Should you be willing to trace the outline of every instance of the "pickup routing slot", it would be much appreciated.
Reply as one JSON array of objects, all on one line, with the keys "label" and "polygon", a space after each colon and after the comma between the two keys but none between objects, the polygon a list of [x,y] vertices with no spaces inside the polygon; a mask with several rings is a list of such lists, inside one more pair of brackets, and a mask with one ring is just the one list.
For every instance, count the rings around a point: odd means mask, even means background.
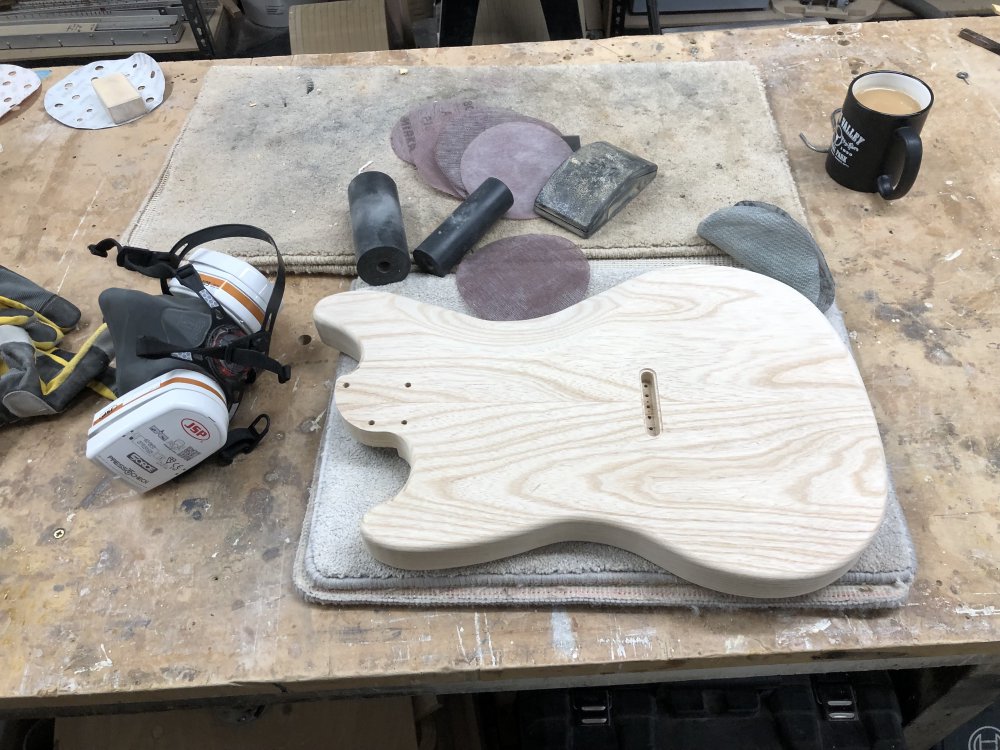
[{"label": "pickup routing slot", "polygon": [[643,405],[645,427],[648,434],[655,437],[661,433],[662,426],[659,405],[659,398],[655,372],[650,369],[643,369],[640,375],[641,390]]}]

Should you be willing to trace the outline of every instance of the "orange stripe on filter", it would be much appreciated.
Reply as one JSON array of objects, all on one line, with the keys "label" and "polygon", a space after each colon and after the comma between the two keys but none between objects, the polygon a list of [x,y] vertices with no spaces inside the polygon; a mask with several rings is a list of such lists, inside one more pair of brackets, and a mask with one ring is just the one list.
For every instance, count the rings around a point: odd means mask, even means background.
[{"label": "orange stripe on filter", "polygon": [[199,275],[203,282],[224,291],[237,300],[249,311],[261,326],[264,320],[264,312],[257,303],[250,298],[237,287],[228,281],[199,272]]},{"label": "orange stripe on filter", "polygon": [[225,396],[218,390],[198,380],[191,378],[181,376],[177,376],[164,381],[151,391],[147,391],[126,402],[113,406],[94,419],[92,427],[98,424],[108,417],[136,401],[155,391],[176,383],[182,383],[199,387],[208,391],[225,402]]}]

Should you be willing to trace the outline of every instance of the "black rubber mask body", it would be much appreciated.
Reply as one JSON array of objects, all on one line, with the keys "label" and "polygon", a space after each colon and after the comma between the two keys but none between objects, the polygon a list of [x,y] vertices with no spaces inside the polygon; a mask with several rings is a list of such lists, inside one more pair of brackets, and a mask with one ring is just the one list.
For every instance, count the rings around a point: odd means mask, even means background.
[{"label": "black rubber mask body", "polygon": [[207,368],[194,363],[181,354],[156,358],[142,357],[137,354],[137,344],[141,337],[154,338],[178,347],[195,349],[205,345],[221,345],[244,334],[234,322],[217,322],[208,306],[201,298],[182,296],[156,296],[133,290],[109,289],[100,294],[99,304],[114,342],[117,364],[116,392],[119,396],[174,369],[192,370],[211,377],[222,386],[230,406],[239,401],[247,369],[211,359]]}]

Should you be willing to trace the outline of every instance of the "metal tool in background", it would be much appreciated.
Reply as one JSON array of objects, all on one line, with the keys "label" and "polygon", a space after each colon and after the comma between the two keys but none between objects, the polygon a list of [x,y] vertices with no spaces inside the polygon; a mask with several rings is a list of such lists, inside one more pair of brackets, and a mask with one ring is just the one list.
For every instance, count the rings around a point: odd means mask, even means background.
[{"label": "metal tool in background", "polygon": [[95,4],[86,0],[20,0],[13,9],[0,12],[0,49],[32,49],[46,47],[70,47],[142,44],[149,46],[172,45],[182,39],[185,21],[190,25],[199,49],[208,56],[215,56],[215,50],[208,22],[218,8],[218,0],[115,0],[113,6]]},{"label": "metal tool in background", "polygon": [[967,28],[963,28],[959,33],[959,37],[973,44],[993,53],[1000,55],[1000,43],[990,38],[980,34]]},{"label": "metal tool in background", "polygon": [[73,18],[48,21],[14,21],[0,26],[0,49],[30,49],[50,47],[73,47],[148,44],[173,44],[179,41],[183,34],[183,22],[176,15],[143,14],[139,15],[86,19]]}]

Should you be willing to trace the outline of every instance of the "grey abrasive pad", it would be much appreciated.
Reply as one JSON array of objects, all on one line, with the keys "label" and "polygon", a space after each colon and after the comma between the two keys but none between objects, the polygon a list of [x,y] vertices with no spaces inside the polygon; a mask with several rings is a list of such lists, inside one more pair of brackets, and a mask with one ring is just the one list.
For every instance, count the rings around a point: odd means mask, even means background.
[{"label": "grey abrasive pad", "polygon": [[456,283],[463,300],[477,317],[490,320],[522,320],[551,314],[571,306],[585,298],[590,276],[588,260],[573,242],[555,235],[532,234],[500,239],[477,250],[463,259],[456,272]]},{"label": "grey abrasive pad", "polygon": [[[125,238],[126,244],[163,250],[194,229],[225,223],[247,223],[263,227],[276,238],[290,272],[354,273],[355,262],[346,195],[349,182],[363,168],[389,173],[398,186],[407,235],[415,247],[455,209],[455,199],[425,185],[413,168],[393,154],[389,135],[401,117],[425,101],[455,98],[513,110],[545,121],[587,143],[604,140],[659,165],[659,176],[592,238],[584,240],[541,218],[523,222],[501,219],[481,241],[525,233],[555,233],[576,241],[589,258],[622,259],[705,255],[717,252],[694,231],[702,217],[748,197],[780,205],[801,222],[804,216],[762,85],[752,66],[744,62],[658,62],[491,67],[409,66],[403,75],[399,66],[331,66],[327,67],[219,66],[211,68],[163,173]],[[256,242],[227,241],[214,244],[265,269],[274,269],[275,258]]]},{"label": "grey abrasive pad", "polygon": [[834,301],[835,283],[823,253],[808,230],[782,209],[777,206],[757,201],[740,201],[736,205],[718,210],[703,220],[698,227],[699,235],[719,248],[746,268],[768,275],[794,288],[809,299],[822,311],[826,311]]},{"label": "grey abrasive pad", "polygon": [[[586,543],[563,543],[478,566],[432,571],[404,571],[377,562],[366,549],[360,534],[361,518],[371,507],[396,495],[406,480],[409,468],[393,449],[366,447],[349,436],[333,402],[329,407],[294,572],[295,586],[309,601],[374,606],[563,606],[574,604],[620,607],[642,606],[671,607],[760,608],[855,610],[899,607],[905,603],[914,578],[916,563],[911,537],[891,484],[886,516],[870,547],[840,580],[806,596],[775,600],[741,598],[695,586],[636,556],[613,547]],[[714,258],[592,262],[588,297],[649,270],[698,262],[732,265],[727,257]],[[389,291],[443,307],[468,313],[453,278],[414,273],[400,283],[379,287],[379,291]],[[847,346],[847,332],[836,304],[825,315]],[[336,377],[355,369],[355,361],[341,356]]]}]

